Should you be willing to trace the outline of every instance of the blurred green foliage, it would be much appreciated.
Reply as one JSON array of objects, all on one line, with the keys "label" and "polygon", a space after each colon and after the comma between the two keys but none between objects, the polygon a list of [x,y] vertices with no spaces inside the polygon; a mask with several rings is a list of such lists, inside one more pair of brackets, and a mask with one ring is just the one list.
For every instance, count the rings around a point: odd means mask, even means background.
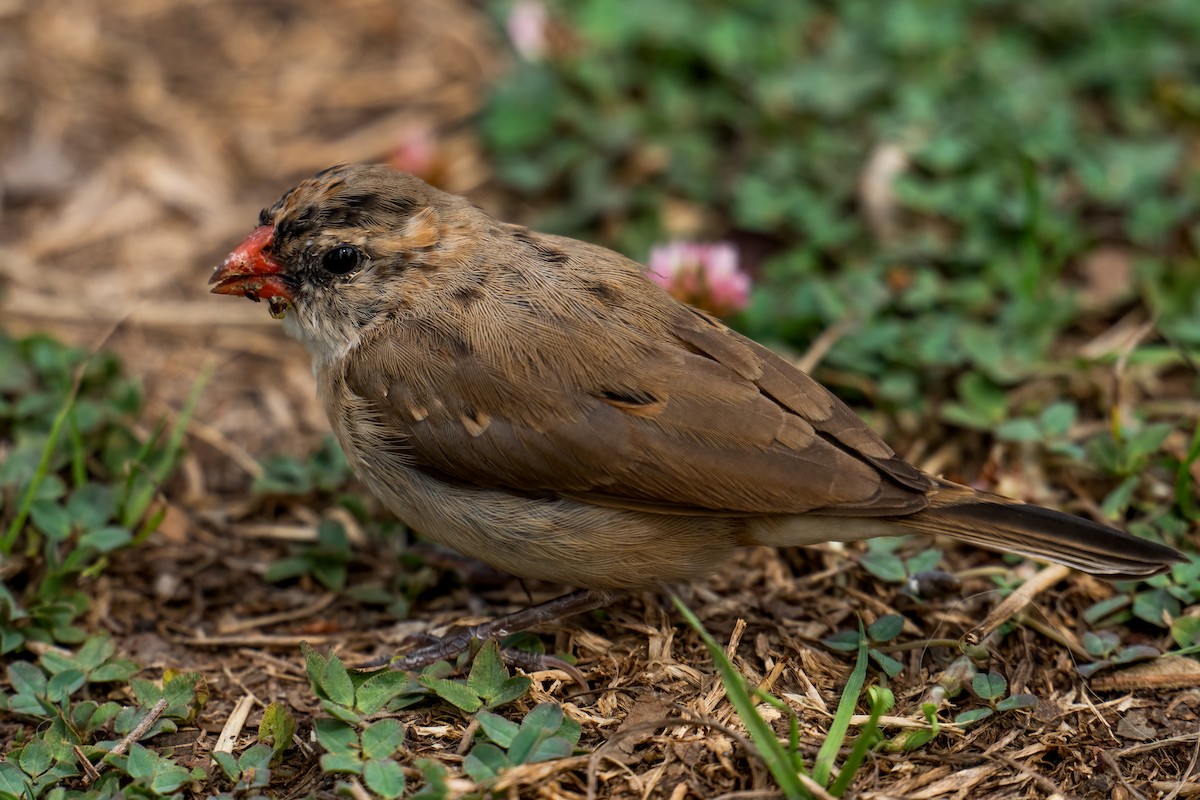
[{"label": "blurred green foliage", "polygon": [[[962,3],[947,0],[734,2],[584,0],[547,3],[560,30],[543,59],[523,61],[495,91],[481,124],[500,180],[542,210],[536,225],[614,245],[638,260],[662,237],[671,203],[701,209],[705,238],[729,237],[746,245],[761,275],[753,307],[736,323],[753,336],[804,346],[827,327],[848,317],[859,323],[834,346],[825,363],[867,375],[873,401],[904,406],[918,404],[925,388],[966,367],[989,386],[1006,386],[1040,369],[1056,336],[1078,315],[1076,282],[1060,278],[1100,243],[1128,247],[1135,274],[1117,303],[1140,297],[1177,342],[1200,346],[1200,268],[1197,264],[1199,183],[1191,141],[1200,129],[1200,6],[1190,0],[1155,2],[1088,0],[1049,4],[1014,0]],[[864,167],[881,147],[898,147],[908,161],[894,184],[895,234],[882,240],[867,225],[858,194]]]},{"label": "blurred green foliage", "polygon": [[22,649],[28,641],[82,643],[87,633],[75,623],[91,604],[84,587],[105,569],[114,553],[137,543],[158,528],[166,507],[156,501],[160,487],[174,471],[181,457],[182,437],[203,380],[194,388],[190,402],[169,432],[161,422],[148,437],[139,437],[132,429],[143,402],[137,384],[123,376],[116,357],[104,353],[93,356],[43,335],[15,339],[0,331],[0,565],[0,656]]}]

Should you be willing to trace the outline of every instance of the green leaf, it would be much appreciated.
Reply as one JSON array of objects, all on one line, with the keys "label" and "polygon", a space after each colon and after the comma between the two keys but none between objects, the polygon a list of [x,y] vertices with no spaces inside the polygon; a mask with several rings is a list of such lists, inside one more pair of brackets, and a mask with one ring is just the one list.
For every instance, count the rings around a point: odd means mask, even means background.
[{"label": "green leaf", "polygon": [[903,562],[900,558],[890,553],[872,551],[863,555],[859,560],[860,565],[870,573],[881,580],[891,583],[902,583],[906,580],[908,575]]},{"label": "green leaf", "polygon": [[566,739],[573,747],[577,745],[580,739],[582,733],[582,729],[580,723],[568,716],[564,715],[562,722],[559,728],[558,735]]},{"label": "green leaf", "polygon": [[536,763],[569,757],[573,751],[573,744],[563,736],[553,736],[538,743],[529,754],[525,763]]},{"label": "green leaf", "polygon": [[30,517],[35,526],[46,536],[55,541],[62,541],[68,538],[72,529],[72,521],[66,507],[56,501],[48,500],[35,500],[32,505],[30,511]]},{"label": "green leaf", "polygon": [[301,652],[305,658],[306,673],[311,686],[318,696],[327,699],[329,698],[324,692],[321,683],[325,672],[327,661],[318,651],[306,642],[301,642]]},{"label": "green leaf", "polygon": [[985,700],[993,700],[1004,696],[1008,687],[1006,679],[998,673],[990,672],[976,674],[972,682],[972,689],[976,695]]},{"label": "green leaf", "polygon": [[158,766],[158,755],[139,744],[135,743],[130,747],[124,767],[126,774],[135,779],[147,781],[152,779]]},{"label": "green leaf", "polygon": [[906,571],[909,576],[936,570],[942,559],[942,550],[935,548],[928,548],[906,560]]},{"label": "green leaf", "polygon": [[374,714],[386,706],[393,698],[406,693],[424,693],[424,687],[412,679],[406,672],[384,669],[373,674],[358,686],[355,695],[357,709],[365,714]]},{"label": "green leaf", "polygon": [[377,721],[363,728],[360,735],[363,757],[368,760],[390,758],[403,744],[405,733],[404,727],[397,719],[386,718]]},{"label": "green leaf", "polygon": [[199,673],[193,672],[186,672],[168,675],[163,687],[163,697],[168,701],[168,705],[165,716],[188,720],[192,720],[197,710],[196,705],[196,688],[201,680]]},{"label": "green leaf", "polygon": [[98,708],[98,704],[94,701],[84,700],[73,705],[69,711],[69,717],[71,725],[84,732],[88,731],[91,727],[90,723]]},{"label": "green leaf", "polygon": [[479,711],[476,717],[482,729],[489,739],[501,747],[506,749],[511,746],[512,742],[519,730],[519,726],[515,723],[496,714],[486,711]]},{"label": "green leaf", "polygon": [[1179,616],[1182,610],[1180,602],[1163,587],[1137,593],[1134,597],[1132,610],[1135,617],[1160,627],[1166,627],[1166,620]]},{"label": "green leaf", "polygon": [[112,487],[102,483],[89,482],[78,487],[71,495],[67,504],[67,510],[72,520],[84,530],[98,528],[114,518],[116,511],[116,496]]},{"label": "green leaf", "polygon": [[133,533],[126,528],[115,526],[108,526],[89,531],[79,538],[79,546],[84,547],[91,547],[101,553],[108,553],[130,544],[133,540]]},{"label": "green leaf", "polygon": [[132,661],[123,659],[115,659],[100,666],[87,675],[90,683],[118,682],[126,682],[140,671],[140,667]]},{"label": "green leaf", "polygon": [[262,770],[268,767],[273,754],[272,748],[266,744],[258,743],[245,750],[238,758],[237,764],[243,773],[254,770]]},{"label": "green leaf", "polygon": [[959,725],[967,726],[993,715],[993,710],[989,707],[983,707],[966,711],[956,715],[954,721]]},{"label": "green leaf", "polygon": [[1101,504],[1101,510],[1106,519],[1117,520],[1129,506],[1134,493],[1141,481],[1141,475],[1134,474],[1127,477],[1105,497]]},{"label": "green leaf", "polygon": [[0,765],[0,792],[10,795],[14,798],[34,797],[32,786],[21,769],[15,764],[4,760]]},{"label": "green leaf", "polygon": [[214,751],[210,754],[230,781],[236,782],[240,779],[241,771],[236,758],[232,753],[221,751]]},{"label": "green leaf", "polygon": [[346,563],[322,560],[311,564],[311,572],[314,578],[326,588],[333,591],[341,590],[345,586],[348,573]]},{"label": "green leaf", "polygon": [[853,652],[859,649],[861,643],[863,638],[860,632],[856,630],[843,630],[821,640],[823,644],[832,649],[844,652]]},{"label": "green leaf", "polygon": [[1127,595],[1119,593],[1112,597],[1094,604],[1084,611],[1083,618],[1088,624],[1095,625],[1116,612],[1129,606],[1130,600]]},{"label": "green leaf", "polygon": [[488,704],[488,708],[497,708],[524,696],[532,685],[532,679],[523,675],[517,675],[509,678],[501,685],[500,689]]},{"label": "green leaf", "polygon": [[1005,441],[1022,442],[1035,442],[1041,440],[1044,436],[1043,430],[1035,421],[1027,418],[1019,418],[1005,421],[997,426],[994,431],[997,438]]},{"label": "green leaf", "polygon": [[410,797],[410,800],[445,800],[449,793],[447,769],[440,763],[432,759],[424,758],[417,760],[415,765],[422,775],[425,782],[424,786]]},{"label": "green leaf", "polygon": [[870,656],[890,678],[894,678],[903,671],[903,664],[890,656],[881,652],[876,649],[872,648],[868,651]]},{"label": "green leaf", "polygon": [[1112,657],[1113,664],[1120,665],[1154,659],[1162,655],[1161,651],[1157,648],[1149,645],[1135,645],[1131,646],[1119,648]]},{"label": "green leaf", "polygon": [[15,661],[7,667],[7,675],[9,683],[17,693],[36,696],[45,694],[48,680],[44,672],[35,665],[24,661]]},{"label": "green leaf", "polygon": [[115,646],[111,638],[107,636],[92,636],[80,648],[74,659],[79,668],[90,673],[96,668],[112,657],[115,651]]},{"label": "green leaf", "polygon": [[354,710],[328,700],[322,700],[321,703],[323,710],[335,719],[350,725],[357,726],[362,723],[362,718],[360,714]]},{"label": "green leaf", "polygon": [[897,614],[889,614],[879,618],[867,628],[867,632],[871,642],[882,643],[890,641],[900,634],[903,629],[904,618]]},{"label": "green leaf", "polygon": [[1127,456],[1133,464],[1156,452],[1174,429],[1174,425],[1167,423],[1161,423],[1147,426],[1129,439],[1125,446]]},{"label": "green leaf", "polygon": [[43,774],[53,766],[54,761],[51,749],[43,740],[35,738],[28,742],[22,750],[18,762],[22,770],[27,774],[35,778]]},{"label": "green leaf", "polygon": [[77,658],[74,654],[62,652],[53,648],[44,652],[39,658],[39,662],[51,676],[67,670],[79,669],[79,664]]},{"label": "green leaf", "polygon": [[911,752],[924,746],[930,742],[936,734],[932,729],[910,729],[897,738],[899,740],[900,748],[903,752]]},{"label": "green leaf", "polygon": [[432,678],[422,674],[418,680],[423,685],[429,688],[440,698],[469,713],[473,713],[482,708],[483,704],[479,697],[465,684],[451,680],[439,678]]},{"label": "green leaf", "polygon": [[1095,658],[1102,658],[1107,656],[1119,645],[1120,639],[1116,634],[1110,631],[1093,632],[1088,630],[1082,637],[1082,643],[1088,654]]},{"label": "green leaf", "polygon": [[1104,670],[1109,669],[1114,665],[1110,660],[1100,660],[1091,663],[1081,664],[1076,666],[1076,672],[1081,676],[1085,678],[1089,678],[1098,673]]},{"label": "green leaf", "polygon": [[844,795],[870,748],[876,745],[881,738],[878,725],[880,718],[891,711],[896,703],[893,691],[882,686],[870,686],[866,691],[869,709],[868,721],[860,728],[859,734],[851,745],[851,752],[846,758],[835,781],[829,786],[829,793],[837,798]]},{"label": "green leaf", "polygon": [[554,703],[540,703],[527,715],[520,725],[519,730],[508,750],[508,756],[511,763],[516,764],[528,763],[530,755],[538,744],[557,733],[562,723],[563,715],[561,707]]},{"label": "green leaf", "polygon": [[349,555],[351,551],[348,536],[343,525],[335,520],[331,519],[323,519],[318,523],[317,534],[318,541],[325,550]]},{"label": "green leaf", "polygon": [[404,793],[406,783],[404,773],[400,765],[393,761],[381,760],[370,760],[363,767],[363,776],[365,784],[371,791],[387,800],[398,798]]},{"label": "green leaf", "polygon": [[102,726],[106,724],[120,713],[122,706],[112,701],[110,701],[99,705],[88,722],[88,727],[95,728]]},{"label": "green leaf", "polygon": [[319,763],[323,772],[334,774],[360,774],[363,766],[357,754],[349,753],[326,753],[320,757]]},{"label": "green leaf", "polygon": [[320,681],[321,685],[330,701],[345,707],[353,707],[355,696],[354,686],[345,667],[339,659],[331,653]]},{"label": "green leaf", "polygon": [[277,583],[308,574],[312,567],[311,559],[303,556],[281,558],[269,564],[263,575],[263,579],[270,583]]},{"label": "green leaf", "polygon": [[996,703],[995,707],[997,711],[1005,711],[1023,708],[1032,708],[1038,706],[1038,699],[1034,696],[1030,694],[1016,694],[1005,698]]},{"label": "green leaf", "polygon": [[48,683],[46,693],[47,698],[53,702],[62,704],[75,692],[79,690],[86,682],[86,677],[82,670],[70,669],[59,673],[53,676]]},{"label": "green leaf", "polygon": [[1051,404],[1044,409],[1040,416],[1042,428],[1052,437],[1066,436],[1076,421],[1078,414],[1078,409],[1073,403],[1059,401]]},{"label": "green leaf", "polygon": [[315,721],[314,727],[318,743],[327,751],[332,754],[349,755],[356,758],[359,750],[359,739],[354,729],[348,724],[339,720],[321,717]]},{"label": "green leaf", "polygon": [[467,681],[468,686],[478,695],[490,703],[499,693],[504,683],[509,677],[509,673],[504,664],[500,652],[498,642],[493,639],[489,639],[475,656]]},{"label": "green leaf", "polygon": [[463,761],[462,768],[476,783],[483,783],[498,777],[502,771],[510,766],[507,756],[496,746],[489,743],[480,743],[475,746]]},{"label": "green leaf", "polygon": [[258,739],[271,746],[271,760],[278,758],[291,746],[296,730],[296,722],[294,717],[286,706],[277,701],[269,704],[264,710],[258,730]]},{"label": "green leaf", "polygon": [[1172,620],[1170,632],[1173,639],[1180,648],[1190,647],[1200,642],[1200,616],[1179,616]]}]

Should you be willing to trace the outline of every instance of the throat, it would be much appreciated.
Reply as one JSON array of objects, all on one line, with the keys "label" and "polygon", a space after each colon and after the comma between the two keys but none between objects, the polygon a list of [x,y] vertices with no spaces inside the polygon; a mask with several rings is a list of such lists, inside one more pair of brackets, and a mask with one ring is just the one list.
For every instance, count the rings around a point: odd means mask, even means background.
[{"label": "throat", "polygon": [[362,330],[357,325],[332,325],[294,308],[284,317],[283,326],[288,335],[304,344],[313,359],[314,373],[339,361],[360,344]]}]

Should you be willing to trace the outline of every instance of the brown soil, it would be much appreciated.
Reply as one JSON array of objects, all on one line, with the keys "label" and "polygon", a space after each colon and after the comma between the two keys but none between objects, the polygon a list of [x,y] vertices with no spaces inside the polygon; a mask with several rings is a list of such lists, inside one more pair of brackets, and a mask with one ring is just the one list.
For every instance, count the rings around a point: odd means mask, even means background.
[{"label": "brown soil", "polygon": [[[399,651],[418,634],[512,610],[562,589],[504,579],[442,580],[419,595],[407,622],[305,582],[274,586],[260,579],[266,567],[312,530],[326,508],[254,499],[247,489],[263,455],[307,452],[326,432],[305,354],[259,306],[209,296],[204,282],[223,254],[252,227],[258,211],[298,178],[332,163],[399,159],[402,143],[423,130],[437,139],[438,183],[502,215],[513,212],[488,186],[489,174],[470,122],[492,81],[506,68],[507,50],[492,20],[466,0],[197,2],[182,0],[20,0],[0,5],[0,119],[2,324],[12,333],[46,329],[77,343],[112,347],[146,386],[149,421],[174,412],[205,367],[216,370],[189,431],[190,456],[166,495],[172,513],[148,546],[128,552],[95,582],[90,629],[109,632],[152,679],[166,669],[199,671],[211,696],[197,724],[153,745],[187,766],[210,767],[209,752],[235,703],[249,695],[254,706],[237,748],[250,745],[263,706],[282,700],[301,721],[297,741],[272,786],[279,796],[330,795],[336,780],[321,773],[309,734],[319,707],[305,680],[300,641],[332,649],[349,663]],[[994,646],[990,666],[1041,701],[1035,709],[1003,714],[967,730],[950,730],[915,753],[871,755],[853,788],[861,798],[1161,797],[1190,771],[1198,745],[1195,678],[1172,676],[1156,691],[1142,677],[1099,690],[1073,673],[1081,610],[1113,592],[1105,583],[1074,574],[1038,597],[1028,618]],[[550,651],[572,652],[596,693],[584,696],[556,670],[534,673],[535,689],[515,710],[552,698],[583,724],[585,756],[512,770],[497,795],[582,798],[593,780],[602,797],[770,797],[773,784],[716,679],[708,655],[662,594],[648,594],[541,631]],[[837,546],[798,552],[745,551],[717,577],[680,591],[749,679],[786,700],[799,717],[800,743],[811,764],[852,664],[818,643],[829,634],[893,612],[907,617],[903,640],[958,639],[1002,599],[987,577],[968,578],[953,597],[920,603],[873,579]],[[443,703],[403,712],[409,735],[405,763],[432,756],[458,774],[468,717]],[[895,653],[906,669],[893,684],[900,712],[910,715],[954,651],[939,647]],[[387,581],[402,569],[395,555],[404,543],[363,541],[350,582]],[[1039,494],[1046,486],[1014,465],[992,477],[1006,491]],[[931,469],[955,465],[958,445],[916,444]],[[952,550],[946,560],[955,571],[998,560],[977,551]],[[20,721],[0,718],[0,742],[12,742]],[[783,737],[788,720],[764,708]],[[1050,498],[1087,508],[1087,497]]]}]

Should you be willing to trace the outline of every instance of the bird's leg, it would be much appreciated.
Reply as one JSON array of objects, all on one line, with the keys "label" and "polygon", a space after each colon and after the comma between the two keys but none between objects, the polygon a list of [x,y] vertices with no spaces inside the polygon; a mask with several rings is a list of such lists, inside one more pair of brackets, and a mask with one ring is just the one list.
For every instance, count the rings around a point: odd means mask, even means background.
[{"label": "bird's leg", "polygon": [[548,622],[611,605],[623,595],[624,591],[604,590],[580,590],[490,621],[461,632],[445,636],[435,643],[418,649],[404,656],[398,656],[386,662],[393,670],[416,671],[438,661],[449,659],[467,650],[474,640],[498,639]]}]

